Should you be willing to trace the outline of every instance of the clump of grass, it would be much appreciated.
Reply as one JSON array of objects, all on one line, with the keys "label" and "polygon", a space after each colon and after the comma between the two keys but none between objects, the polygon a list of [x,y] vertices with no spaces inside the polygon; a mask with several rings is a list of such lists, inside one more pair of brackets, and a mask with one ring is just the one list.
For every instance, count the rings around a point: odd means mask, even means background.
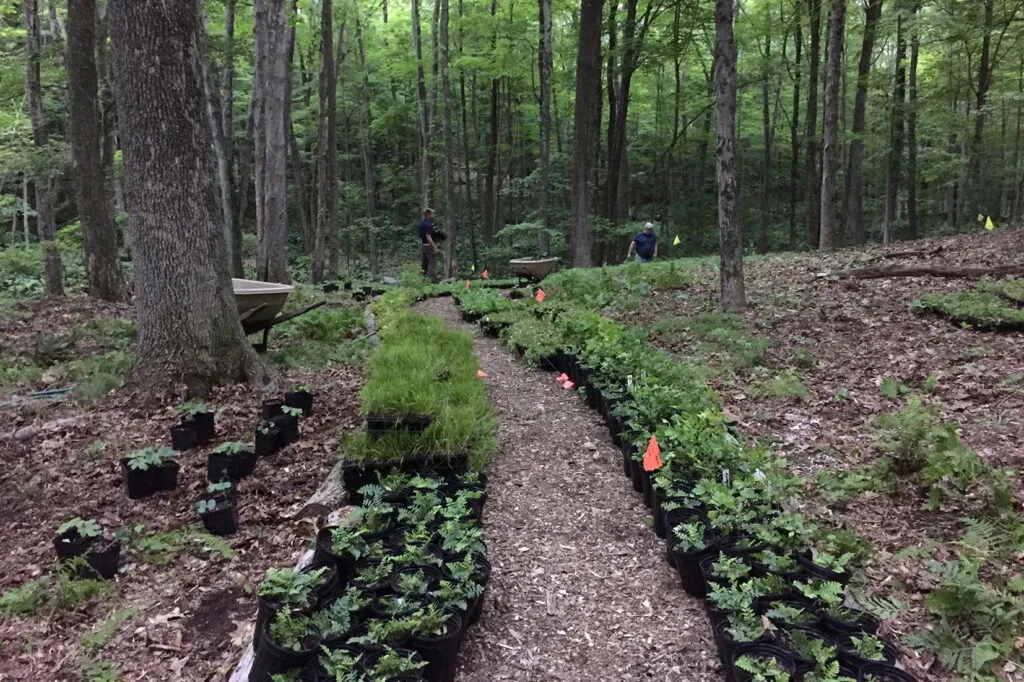
[{"label": "clump of grass", "polygon": [[1024,310],[1017,308],[1013,303],[998,295],[987,291],[976,290],[965,292],[956,292],[938,295],[927,295],[914,302],[913,307],[916,311],[936,313],[948,318],[952,322],[968,328],[987,330],[1011,330],[1024,329]]},{"label": "clump of grass", "polygon": [[804,398],[808,397],[808,391],[801,377],[794,370],[786,370],[772,377],[753,385],[752,392],[756,395],[767,397],[790,398]]},{"label": "clump of grass", "polygon": [[361,309],[357,307],[329,307],[325,306],[309,312],[278,328],[280,348],[269,354],[275,364],[288,368],[319,367],[335,364],[351,365],[360,362],[368,352],[368,345],[360,338],[364,331],[364,324]]},{"label": "clump of grass", "polygon": [[112,588],[105,581],[77,578],[77,572],[84,566],[85,560],[82,556],[73,560],[62,562],[53,575],[45,575],[27,582],[0,595],[0,614],[11,616],[43,616],[70,609],[109,592]]},{"label": "clump of grass", "polygon": [[117,633],[125,621],[129,620],[138,615],[138,609],[134,607],[122,607],[114,610],[109,617],[102,622],[96,629],[82,636],[82,643],[85,653],[90,656],[94,655],[104,648]]}]

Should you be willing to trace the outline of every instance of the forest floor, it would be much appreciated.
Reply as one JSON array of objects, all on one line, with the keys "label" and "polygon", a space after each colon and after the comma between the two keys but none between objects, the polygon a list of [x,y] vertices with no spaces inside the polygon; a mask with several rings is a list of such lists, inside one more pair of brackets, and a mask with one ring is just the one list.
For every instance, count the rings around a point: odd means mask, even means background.
[{"label": "forest floor", "polygon": [[[169,429],[181,417],[176,405],[146,405],[127,389],[103,396],[87,407],[81,400],[24,402],[14,396],[55,385],[64,387],[68,367],[105,355],[115,334],[95,334],[95,329],[123,331],[132,309],[74,297],[59,301],[41,300],[0,311],[0,328],[8,368],[44,367],[30,380],[0,393],[0,542],[5,558],[0,585],[7,607],[16,604],[30,613],[0,617],[0,680],[198,680],[224,680],[246,647],[256,611],[255,589],[269,566],[291,566],[308,546],[315,520],[299,514],[336,462],[339,432],[358,427],[357,395],[363,380],[361,368],[339,364],[318,368],[279,370],[283,385],[307,384],[317,397],[313,415],[302,420],[302,439],[272,457],[259,460],[255,472],[238,485],[240,523],[238,533],[223,539],[205,533],[193,505],[206,484],[206,456],[216,443],[234,440],[251,444],[263,397],[259,388],[236,386],[218,389],[207,403],[217,410],[217,437],[212,445],[181,453],[178,489],[146,499],[130,501],[124,493],[119,459],[138,448],[168,444]],[[54,529],[73,517],[93,519],[122,541],[121,570],[116,580],[84,589],[81,583],[61,578],[54,567]],[[60,357],[42,358],[41,348]],[[282,351],[280,334],[272,349]]]},{"label": "forest floor", "polygon": [[497,340],[480,337],[478,326],[463,323],[451,298],[432,299],[416,307],[419,312],[437,314],[457,329],[475,333],[474,344],[491,398],[498,412],[500,449],[487,464],[489,498],[483,524],[493,571],[480,623],[469,631],[460,656],[459,681],[526,680],[533,682],[588,682],[592,680],[699,682],[722,676],[701,601],[686,595],[664,557],[664,546],[646,526],[648,512],[621,473],[621,455],[611,441],[603,421],[572,392],[564,390],[551,373],[526,367]]},{"label": "forest floor", "polygon": [[[1020,507],[1024,494],[1024,334],[982,332],[911,311],[911,302],[926,294],[969,290],[972,281],[931,277],[864,279],[838,279],[831,274],[848,268],[907,265],[952,266],[1013,264],[1024,254],[1024,231],[1016,230],[827,254],[783,254],[749,258],[744,265],[749,309],[739,318],[716,313],[718,272],[709,262],[694,266],[692,284],[679,291],[653,291],[629,306],[605,314],[650,331],[653,344],[687,359],[710,365],[709,383],[721,394],[726,413],[737,421],[746,435],[770,444],[792,470],[812,483],[802,510],[814,517],[836,519],[870,541],[878,552],[863,574],[865,591],[907,601],[909,609],[887,622],[895,637],[931,627],[921,594],[936,587],[933,561],[962,555],[955,543],[964,533],[963,517],[984,517],[980,498],[943,501],[938,511],[924,511],[924,495],[916,486],[888,486],[875,471],[878,414],[900,412],[913,396],[937,412],[939,421],[955,426],[962,441],[992,465],[1013,469],[1013,493]],[[907,668],[924,679],[951,679],[932,672],[933,655],[907,655]],[[1005,566],[1007,576],[1024,569],[1024,554],[1017,553],[1016,566]]]}]

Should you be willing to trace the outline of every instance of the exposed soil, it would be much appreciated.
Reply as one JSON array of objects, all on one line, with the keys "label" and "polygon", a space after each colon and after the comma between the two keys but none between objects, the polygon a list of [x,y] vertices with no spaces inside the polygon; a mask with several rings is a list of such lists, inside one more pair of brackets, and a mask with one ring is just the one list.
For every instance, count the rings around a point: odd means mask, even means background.
[{"label": "exposed soil", "polygon": [[[496,340],[476,338],[474,342],[491,399],[498,409],[500,450],[488,463],[489,499],[483,520],[493,572],[480,624],[469,631],[461,653],[460,682],[515,680],[575,682],[602,680],[661,680],[669,682],[702,682],[720,677],[720,668],[701,602],[686,595],[666,561],[662,542],[646,527],[648,512],[621,473],[621,458],[601,420],[570,392],[554,382],[554,375],[526,367]],[[451,299],[434,299],[417,306],[420,312],[438,314],[459,330],[472,331],[476,327],[461,322]]]}]

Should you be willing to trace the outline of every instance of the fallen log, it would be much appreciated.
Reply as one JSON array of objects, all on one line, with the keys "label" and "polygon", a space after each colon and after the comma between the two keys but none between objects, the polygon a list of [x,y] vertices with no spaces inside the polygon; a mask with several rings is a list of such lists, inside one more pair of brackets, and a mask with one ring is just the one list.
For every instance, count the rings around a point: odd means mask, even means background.
[{"label": "fallen log", "polygon": [[978,279],[988,276],[993,277],[1024,274],[1024,263],[995,266],[905,266],[873,267],[840,271],[826,275],[840,279],[871,279],[897,277],[930,277],[972,279]]}]

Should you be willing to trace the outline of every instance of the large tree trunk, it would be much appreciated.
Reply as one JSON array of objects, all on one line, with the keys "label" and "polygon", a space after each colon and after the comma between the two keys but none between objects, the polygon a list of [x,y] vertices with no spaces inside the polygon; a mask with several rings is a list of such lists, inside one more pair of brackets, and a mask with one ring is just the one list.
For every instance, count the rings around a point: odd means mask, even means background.
[{"label": "large tree trunk", "polygon": [[736,123],[736,46],[733,33],[733,0],[715,0],[716,49],[715,55],[716,117],[717,140],[716,157],[718,196],[718,217],[720,248],[720,308],[725,312],[741,312],[746,306],[743,267],[743,239],[738,207],[738,189],[734,162]]},{"label": "large tree trunk", "polygon": [[570,183],[572,208],[571,258],[573,267],[589,267],[592,263],[592,239],[589,222],[589,213],[592,190],[593,165],[599,134],[599,121],[595,121],[594,113],[600,99],[601,55],[601,23],[603,11],[603,0],[582,0],[580,16],[579,41],[576,72],[575,135]]},{"label": "large tree trunk", "polygon": [[[201,45],[201,62],[208,123],[210,127],[216,164],[220,203],[220,215],[229,262],[233,264],[236,260],[234,233],[233,191],[226,133],[223,127],[223,112],[217,86],[216,73],[206,45]],[[240,257],[236,259],[240,262]]]},{"label": "large tree trunk", "polygon": [[885,208],[883,228],[883,244],[890,244],[894,237],[894,226],[898,209],[898,194],[902,176],[902,161],[904,141],[904,103],[906,91],[906,41],[902,15],[897,17],[897,34],[896,63],[893,87],[890,128],[890,137],[886,173],[886,185]]},{"label": "large tree trunk", "polygon": [[288,271],[287,184],[288,132],[286,128],[286,109],[289,78],[288,59],[289,36],[288,2],[284,0],[254,0],[256,56],[253,88],[256,99],[255,124],[256,215],[259,250],[257,266],[258,278],[264,281],[288,283],[291,279]]},{"label": "large tree trunk", "polygon": [[994,0],[984,0],[984,21],[982,37],[982,46],[978,69],[978,82],[976,90],[975,111],[975,124],[968,167],[967,187],[968,191],[968,206],[973,206],[974,210],[967,211],[968,217],[977,214],[988,215],[992,213],[989,207],[985,207],[983,197],[985,193],[980,183],[982,160],[984,153],[984,134],[986,119],[986,107],[993,79],[991,43],[994,21]]},{"label": "large tree trunk", "polygon": [[551,110],[552,34],[552,19],[551,0],[539,0],[539,37],[538,60],[540,83],[540,169],[539,214],[538,255],[542,257],[547,256],[549,251],[549,209]]},{"label": "large tree trunk", "polygon": [[801,76],[803,39],[802,32],[802,21],[799,16],[800,0],[795,0],[795,56],[794,63],[792,112],[790,132],[790,185],[789,208],[789,248],[796,248],[798,240],[797,233],[797,209],[799,176],[800,128]]},{"label": "large tree trunk", "polygon": [[411,0],[411,9],[412,35],[414,56],[416,61],[417,93],[420,153],[420,210],[424,209],[430,205],[431,167],[430,140],[430,112],[428,107],[425,76],[423,64],[420,13],[420,5],[419,0]]},{"label": "large tree trunk", "polygon": [[806,194],[806,225],[808,243],[811,248],[817,248],[820,225],[820,197],[821,177],[817,159],[818,141],[817,133],[818,111],[818,98],[820,59],[821,17],[821,0],[808,0],[810,31],[809,72],[805,137],[805,168],[807,173]]},{"label": "large tree trunk", "polygon": [[829,34],[826,68],[822,162],[821,223],[819,246],[821,250],[833,250],[841,244],[842,234],[838,215],[837,176],[841,158],[839,126],[840,94],[840,82],[842,75],[842,56],[845,39],[845,0],[833,0],[828,22]]},{"label": "large tree trunk", "polygon": [[366,211],[369,222],[366,238],[368,243],[371,272],[377,276],[379,265],[378,249],[374,222],[376,213],[376,196],[375,165],[373,149],[372,128],[373,123],[371,106],[372,92],[369,77],[369,66],[366,59],[361,17],[356,12],[356,40],[360,71],[362,75],[361,92],[361,110],[362,116],[360,138],[362,155],[364,182],[364,196],[366,204]]},{"label": "large tree trunk", "polygon": [[[40,59],[41,39],[38,0],[23,0],[22,4],[27,30],[26,61],[26,93],[35,146],[41,150],[48,146],[48,135],[42,97]],[[35,183],[38,236],[42,249],[47,295],[64,295],[61,258],[55,243],[56,228],[53,202],[54,184],[50,168],[45,167],[36,173]]]},{"label": "large tree trunk", "polygon": [[909,103],[907,115],[907,126],[908,165],[907,176],[908,198],[908,238],[913,240],[918,238],[918,181],[917,105],[918,99],[917,75],[920,45],[920,37],[918,21],[919,0],[915,0],[912,7],[911,44],[911,53],[909,77]]},{"label": "large tree trunk", "polygon": [[771,92],[772,70],[771,53],[772,45],[771,6],[767,4],[764,8],[768,15],[768,22],[766,26],[762,70],[762,111],[763,147],[760,207],[760,229],[757,236],[757,252],[763,254],[769,251],[769,236],[771,203],[772,169],[771,165],[772,159],[773,129],[771,115]]},{"label": "large tree trunk", "polygon": [[[491,80],[489,121],[488,155],[483,202],[484,212],[484,222],[483,238],[485,246],[490,246],[498,229],[497,206],[497,190],[495,180],[499,138],[499,113],[500,79],[496,77]],[[493,21],[497,14],[497,0],[491,0],[490,13]],[[492,35],[491,48],[496,49],[496,37]]]},{"label": "large tree trunk", "polygon": [[77,205],[81,221],[88,291],[91,296],[110,301],[121,301],[124,291],[118,249],[117,232],[113,214],[113,208],[102,160],[103,135],[98,100],[99,82],[96,61],[96,0],[71,0],[68,5],[67,67],[68,73],[69,138],[74,163]]},{"label": "large tree trunk", "polygon": [[450,279],[458,276],[457,252],[458,214],[454,173],[454,157],[455,151],[452,118],[452,96],[450,78],[449,12],[449,0],[440,0],[440,64],[442,111],[442,130],[444,154],[444,176],[445,200],[447,216],[448,238],[445,243],[446,267],[446,274]]},{"label": "large tree trunk", "polygon": [[239,217],[236,212],[237,203],[234,197],[234,151],[233,134],[234,124],[233,111],[234,107],[235,55],[235,16],[236,0],[225,0],[225,61],[222,79],[221,114],[221,128],[225,143],[224,153],[227,164],[228,195],[229,205],[226,210],[230,212],[231,219],[230,228],[230,242],[231,268],[235,277],[244,277],[242,257],[242,231]]},{"label": "large tree trunk", "polygon": [[117,98],[132,233],[138,331],[132,380],[139,387],[170,389],[184,383],[190,395],[205,395],[214,384],[225,381],[265,381],[267,370],[244,335],[233,295],[223,234],[214,221],[215,192],[209,128],[205,123],[199,44],[201,29],[197,3],[169,4],[132,0],[110,0],[110,16]]},{"label": "large tree trunk", "polygon": [[869,0],[865,10],[865,25],[858,68],[858,79],[855,97],[852,139],[850,145],[843,216],[846,222],[846,235],[853,244],[863,244],[866,238],[863,217],[863,201],[864,189],[863,166],[865,147],[864,137],[867,130],[867,105],[869,78],[874,44],[877,33],[877,25],[881,15],[883,0]]},{"label": "large tree trunk", "polygon": [[318,202],[312,264],[310,273],[312,283],[323,281],[327,264],[327,249],[338,241],[331,236],[337,231],[336,97],[335,56],[333,42],[333,0],[321,0],[321,64],[320,68],[317,149],[317,168]]}]

